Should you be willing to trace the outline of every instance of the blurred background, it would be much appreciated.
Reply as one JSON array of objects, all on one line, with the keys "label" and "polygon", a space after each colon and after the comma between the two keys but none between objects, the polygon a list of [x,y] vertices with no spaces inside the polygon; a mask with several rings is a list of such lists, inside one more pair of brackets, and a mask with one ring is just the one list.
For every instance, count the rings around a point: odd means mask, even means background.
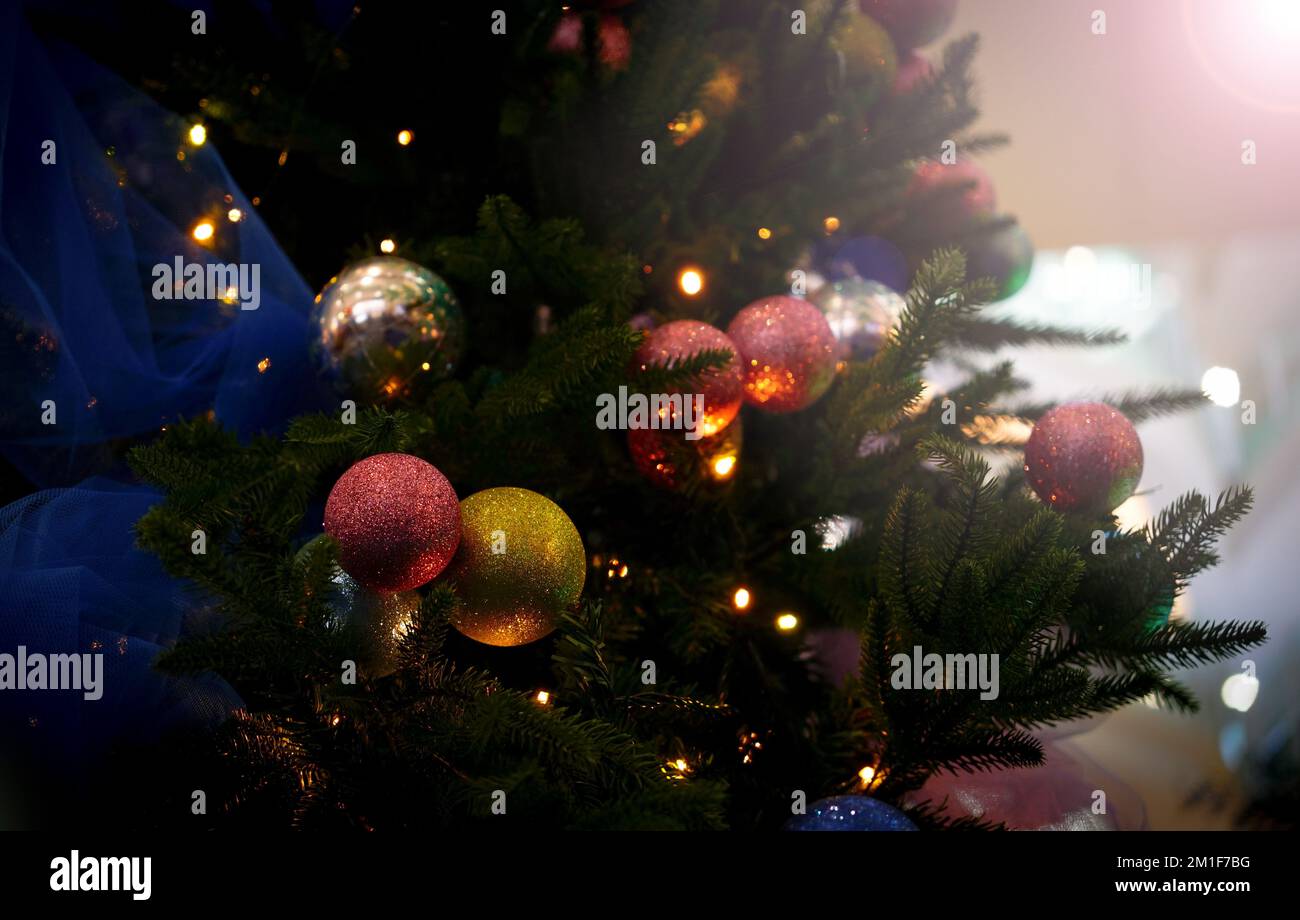
[{"label": "blurred background", "polygon": [[975,0],[961,4],[950,36],[975,30],[983,37],[975,68],[985,127],[1010,132],[1013,144],[982,159],[998,191],[1000,209],[1016,215],[1039,249],[1027,287],[1002,306],[1009,315],[1083,327],[1118,327],[1131,337],[1125,346],[1100,349],[1029,349],[1016,352],[1017,372],[1035,383],[1030,399],[1053,399],[1165,384],[1203,386],[1218,405],[1142,425],[1146,468],[1138,495],[1118,510],[1122,523],[1138,527],[1188,488],[1214,495],[1238,481],[1256,487],[1256,510],[1222,542],[1222,564],[1197,578],[1175,608],[1174,617],[1264,620],[1271,640],[1248,657],[1179,674],[1203,702],[1194,718],[1136,705],[1067,740],[1075,751],[1094,759],[1142,795],[1152,829],[1231,827],[1252,802],[1295,819],[1297,724],[1300,719],[1300,568],[1296,555],[1300,533],[1300,257],[1300,3],[1295,0],[1053,0]]}]

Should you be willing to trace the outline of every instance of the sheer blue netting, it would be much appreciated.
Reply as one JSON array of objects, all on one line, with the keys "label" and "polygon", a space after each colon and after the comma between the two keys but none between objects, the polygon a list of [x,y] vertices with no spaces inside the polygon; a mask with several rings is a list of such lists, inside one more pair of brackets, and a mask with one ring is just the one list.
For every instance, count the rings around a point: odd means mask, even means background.
[{"label": "sheer blue netting", "polygon": [[[243,433],[280,428],[290,416],[319,406],[324,394],[307,361],[306,316],[312,293],[233,181],[211,143],[196,148],[186,142],[188,125],[70,47],[43,47],[12,6],[0,12],[0,147],[0,324],[7,363],[3,409],[3,449],[7,459],[38,485],[69,484],[104,467],[110,443],[154,431],[177,417],[214,411],[221,422]],[[258,266],[261,304],[251,311],[227,299],[154,299],[154,266],[173,266],[178,255],[186,262]],[[193,228],[205,220],[215,229],[207,245],[194,241]],[[44,142],[53,141],[54,164],[43,163]],[[52,401],[56,423],[48,425],[48,401]],[[233,207],[244,216],[236,223],[227,218]]]},{"label": "sheer blue netting", "polygon": [[[180,720],[216,719],[240,701],[221,680],[177,681],[164,678],[150,667],[157,653],[186,630],[196,599],[134,545],[131,526],[159,496],[127,481],[120,447],[183,415],[213,412],[220,421],[244,434],[279,429],[295,414],[325,407],[325,392],[308,365],[306,318],[313,295],[230,176],[212,145],[186,145],[186,124],[72,48],[45,45],[26,24],[20,6],[0,3],[0,447],[6,459],[39,487],[52,487],[0,510],[0,652],[103,652],[105,697],[91,703],[75,692],[0,692],[0,751],[15,743],[58,757],[91,755],[116,739],[145,738]],[[260,303],[255,311],[221,299],[163,300],[153,298],[154,266],[186,261],[259,265]],[[195,242],[191,230],[205,219],[216,229],[208,246]],[[239,208],[244,219],[229,221],[229,209]],[[54,163],[42,160],[52,140]]]},{"label": "sheer blue netting", "polygon": [[76,487],[44,490],[0,510],[0,652],[16,656],[20,645],[29,654],[102,654],[102,698],[92,701],[76,690],[0,691],[0,748],[16,742],[39,759],[56,763],[91,762],[113,743],[150,741],[170,727],[216,721],[241,703],[232,689],[220,678],[176,679],[164,677],[150,666],[160,650],[174,642],[183,629],[206,613],[190,589],[165,574],[156,558],[134,547],[130,527],[158,498],[148,488],[97,478]]}]

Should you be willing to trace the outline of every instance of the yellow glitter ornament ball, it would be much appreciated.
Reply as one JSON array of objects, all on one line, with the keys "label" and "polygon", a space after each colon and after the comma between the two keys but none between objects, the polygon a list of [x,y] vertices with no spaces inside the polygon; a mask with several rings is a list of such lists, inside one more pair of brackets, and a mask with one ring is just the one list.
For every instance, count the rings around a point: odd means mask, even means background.
[{"label": "yellow glitter ornament ball", "polygon": [[558,505],[538,493],[515,487],[497,487],[476,493],[461,501],[462,540],[447,574],[461,600],[451,624],[466,637],[493,646],[518,646],[542,639],[556,628],[560,615],[578,601],[585,581],[586,559],[582,540],[574,524]]}]

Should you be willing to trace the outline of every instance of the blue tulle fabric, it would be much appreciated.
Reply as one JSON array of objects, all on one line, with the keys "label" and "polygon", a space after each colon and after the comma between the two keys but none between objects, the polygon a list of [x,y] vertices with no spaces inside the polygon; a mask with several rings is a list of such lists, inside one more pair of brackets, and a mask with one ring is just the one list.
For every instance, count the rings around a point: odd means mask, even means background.
[{"label": "blue tulle fabric", "polygon": [[[132,482],[121,464],[121,447],[180,417],[213,411],[219,421],[243,434],[280,430],[293,415],[326,407],[326,393],[307,362],[307,317],[313,294],[234,182],[212,145],[186,145],[187,124],[76,50],[42,41],[27,24],[21,6],[0,3],[0,384],[0,447],[7,461],[43,490],[0,510],[0,654],[24,645],[32,652],[105,652],[105,694],[95,703],[69,692],[0,690],[0,751],[15,743],[63,755],[91,756],[116,739],[145,737],[177,721],[218,718],[239,700],[219,679],[180,682],[164,678],[150,667],[157,652],[180,636],[196,598],[133,545],[132,525],[159,496]],[[179,257],[187,261],[259,264],[261,305],[253,312],[219,300],[155,300],[152,267]],[[207,248],[192,240],[193,225],[208,218],[217,230]],[[45,141],[54,141],[55,164],[42,162]],[[237,224],[225,216],[232,206],[245,215]],[[53,405],[55,424],[44,424]]]},{"label": "blue tulle fabric", "polygon": [[[245,433],[277,427],[321,398],[306,352],[306,314],[312,293],[233,181],[211,144],[196,148],[186,143],[187,124],[72,49],[42,47],[11,6],[0,14],[9,20],[0,31],[7,46],[0,54],[0,130],[4,130],[0,196],[0,311],[8,338],[23,336],[7,383],[19,398],[6,407],[5,456],[37,485],[71,484],[103,463],[103,444],[153,431],[179,416],[214,411],[223,424]],[[256,311],[220,300],[154,300],[152,267],[172,263],[179,254],[186,261],[260,265],[261,301]],[[208,247],[191,238],[194,225],[210,219],[216,231]],[[56,164],[42,163],[42,143],[55,143]],[[44,424],[42,404],[53,400],[57,424]],[[226,219],[232,207],[246,215],[238,224]]]},{"label": "blue tulle fabric", "polygon": [[41,491],[0,510],[0,653],[16,655],[19,645],[29,654],[102,654],[102,699],[88,700],[77,690],[0,690],[0,748],[17,745],[37,761],[63,767],[80,764],[91,766],[113,745],[150,742],[168,728],[215,722],[241,703],[232,689],[216,676],[193,679],[165,678],[151,667],[158,652],[175,641],[189,617],[202,612],[202,601],[182,584],[168,577],[154,557],[133,547],[129,526],[158,499],[151,490],[96,477],[76,487]]}]

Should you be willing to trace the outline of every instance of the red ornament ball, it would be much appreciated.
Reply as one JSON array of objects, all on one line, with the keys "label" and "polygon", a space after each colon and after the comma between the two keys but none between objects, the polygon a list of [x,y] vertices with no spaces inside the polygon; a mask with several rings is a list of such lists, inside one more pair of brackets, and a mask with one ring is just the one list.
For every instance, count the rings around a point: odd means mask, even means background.
[{"label": "red ornament ball", "polygon": [[1119,411],[1105,404],[1084,402],[1061,405],[1048,411],[1037,422],[1025,447],[1024,469],[1030,485],[1044,502],[1061,511],[1110,512],[1134,493],[1144,468],[1141,441],[1132,423]]},{"label": "red ornament ball", "polygon": [[692,357],[704,350],[725,349],[732,353],[731,359],[723,366],[706,371],[691,385],[679,391],[686,399],[698,394],[703,396],[704,416],[696,422],[699,432],[706,437],[714,435],[729,425],[741,408],[744,380],[737,346],[720,329],[696,320],[678,320],[666,324],[650,332],[637,350],[634,360],[637,367],[644,371],[650,364],[664,364]]},{"label": "red ornament ball", "polygon": [[934,74],[934,69],[929,60],[918,52],[913,50],[905,53],[900,58],[892,89],[892,93],[897,96],[909,94],[924,82],[930,80]]},{"label": "red ornament ball", "polygon": [[451,561],[460,539],[461,523],[459,501],[447,477],[426,461],[408,454],[386,453],[364,458],[345,472],[333,486],[325,506],[324,530],[339,543],[339,564],[357,582],[371,591],[387,593],[411,590],[437,576]]},{"label": "red ornament ball", "polygon": [[[611,13],[600,13],[596,28],[597,56],[601,64],[613,70],[625,69],[630,59],[631,49],[631,33],[619,16]],[[583,51],[584,26],[582,14],[567,10],[562,14],[548,43],[548,50],[554,53],[576,55]]]},{"label": "red ornament ball", "polygon": [[955,16],[958,0],[859,0],[860,10],[884,26],[898,47],[905,49],[915,48],[932,42],[947,30]]},{"label": "red ornament ball", "polygon": [[991,214],[995,210],[996,196],[992,182],[982,167],[969,158],[959,158],[953,163],[947,164],[937,160],[922,160],[916,167],[905,194],[908,199],[921,202],[934,197],[956,195],[957,212],[944,217],[966,220]]},{"label": "red ornament ball", "polygon": [[681,431],[666,429],[628,429],[627,436],[629,452],[637,471],[653,485],[671,491],[690,483],[699,484],[706,483],[723,484],[733,479],[738,467],[743,440],[743,421],[739,418],[718,434],[693,441],[686,440]]},{"label": "red ornament ball", "polygon": [[839,353],[838,344],[824,314],[807,301],[786,295],[778,295],[756,300],[741,310],[730,323],[727,333],[740,352],[744,374],[744,400],[767,412],[786,413],[804,409],[823,395],[833,382]]}]

